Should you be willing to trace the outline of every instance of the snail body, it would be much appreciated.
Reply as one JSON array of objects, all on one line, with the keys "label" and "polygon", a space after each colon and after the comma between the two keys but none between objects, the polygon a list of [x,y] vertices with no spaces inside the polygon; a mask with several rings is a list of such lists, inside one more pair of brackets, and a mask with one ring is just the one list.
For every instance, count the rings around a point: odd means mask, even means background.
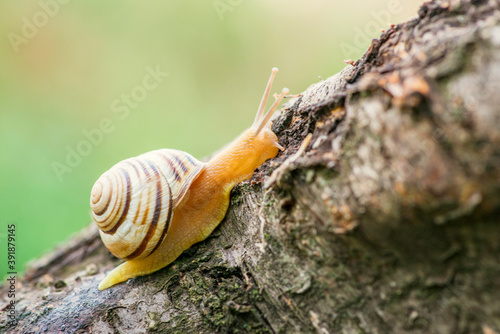
[{"label": "snail body", "polygon": [[110,272],[99,285],[99,289],[103,290],[131,278],[152,273],[170,264],[184,251],[196,243],[206,239],[225,216],[229,203],[231,189],[238,183],[251,177],[254,170],[267,160],[276,156],[281,147],[270,127],[270,118],[288,90],[284,88],[265,116],[264,110],[277,69],[273,69],[253,125],[206,163],[200,162],[187,153],[178,150],[164,149],[148,152],[137,157],[124,160],[115,165],[98,179],[92,188],[90,201],[93,218],[100,230],[101,238],[108,249],[116,256],[127,260]]}]

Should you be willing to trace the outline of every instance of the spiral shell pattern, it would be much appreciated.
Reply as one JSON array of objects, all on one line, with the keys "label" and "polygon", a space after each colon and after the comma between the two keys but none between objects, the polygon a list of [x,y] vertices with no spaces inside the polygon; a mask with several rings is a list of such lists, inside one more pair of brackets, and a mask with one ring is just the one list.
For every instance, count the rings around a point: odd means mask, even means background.
[{"label": "spiral shell pattern", "polygon": [[99,178],[92,188],[90,201],[93,218],[100,230],[101,237],[105,245],[115,256],[128,260],[144,258],[153,252],[162,242],[169,228],[175,207],[179,204],[192,183],[206,165],[185,152],[169,149],[162,149],[143,154],[137,157],[124,160],[116,164]]}]

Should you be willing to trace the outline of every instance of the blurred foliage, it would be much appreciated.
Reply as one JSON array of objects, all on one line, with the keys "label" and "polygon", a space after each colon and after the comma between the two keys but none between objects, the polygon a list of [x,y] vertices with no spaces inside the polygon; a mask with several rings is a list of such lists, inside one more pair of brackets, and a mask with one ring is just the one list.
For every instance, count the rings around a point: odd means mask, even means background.
[{"label": "blurred foliage", "polygon": [[[369,39],[380,36],[380,28],[405,20],[416,12],[419,2],[410,0],[306,1],[157,1],[72,1],[64,0],[19,1],[7,0],[0,3],[0,100],[0,150],[2,157],[0,168],[0,208],[3,222],[0,241],[6,241],[8,224],[16,224],[16,269],[21,272],[27,260],[36,257],[90,223],[89,194],[91,186],[101,173],[118,161],[150,150],[166,147],[184,150],[199,158],[209,154],[231,140],[251,124],[272,66],[281,69],[274,83],[274,92],[287,85],[293,93],[300,93],[312,83],[335,74],[345,66],[343,59],[360,57],[369,45]],[[142,86],[149,66],[170,74],[125,116],[113,110],[113,103]],[[102,119],[109,119],[112,129],[88,148],[85,133],[99,129]],[[68,151],[84,149],[85,154],[62,174],[54,171],[54,162],[65,166]],[[0,262],[1,274],[6,273],[7,254],[1,255],[6,259]]]}]

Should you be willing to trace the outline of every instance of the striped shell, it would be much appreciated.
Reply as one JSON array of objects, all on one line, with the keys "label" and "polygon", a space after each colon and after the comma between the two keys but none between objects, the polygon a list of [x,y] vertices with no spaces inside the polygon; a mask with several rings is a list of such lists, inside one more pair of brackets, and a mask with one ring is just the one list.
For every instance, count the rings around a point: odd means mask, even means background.
[{"label": "striped shell", "polygon": [[100,230],[100,234],[104,244],[115,256],[127,260],[144,258],[153,252],[162,242],[168,230],[175,208],[180,202],[193,182],[206,165],[185,152],[169,149],[162,149],[143,154],[137,157],[124,160],[116,164],[99,178],[92,188],[90,201],[93,218]]}]

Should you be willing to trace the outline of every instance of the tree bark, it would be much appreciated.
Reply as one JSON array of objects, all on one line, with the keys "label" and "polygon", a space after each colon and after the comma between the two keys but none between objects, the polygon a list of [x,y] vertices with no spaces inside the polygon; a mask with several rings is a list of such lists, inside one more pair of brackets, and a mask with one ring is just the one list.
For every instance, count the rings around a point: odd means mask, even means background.
[{"label": "tree bark", "polygon": [[[312,86],[284,108],[272,127],[286,151],[259,168],[252,179],[237,186],[231,194],[231,205],[223,222],[208,239],[194,246],[172,264],[155,274],[137,278],[103,291],[97,291],[98,282],[119,262],[104,248],[93,225],[31,267],[16,288],[17,326],[10,326],[2,315],[0,330],[18,333],[152,333],[156,332],[187,333],[500,333],[500,4],[495,0],[442,0],[423,4],[416,18],[392,27],[372,42],[365,56],[339,73]],[[313,134],[309,144],[303,140],[308,134]],[[7,298],[0,307],[6,312]],[[6,286],[1,295],[6,298]]]}]

